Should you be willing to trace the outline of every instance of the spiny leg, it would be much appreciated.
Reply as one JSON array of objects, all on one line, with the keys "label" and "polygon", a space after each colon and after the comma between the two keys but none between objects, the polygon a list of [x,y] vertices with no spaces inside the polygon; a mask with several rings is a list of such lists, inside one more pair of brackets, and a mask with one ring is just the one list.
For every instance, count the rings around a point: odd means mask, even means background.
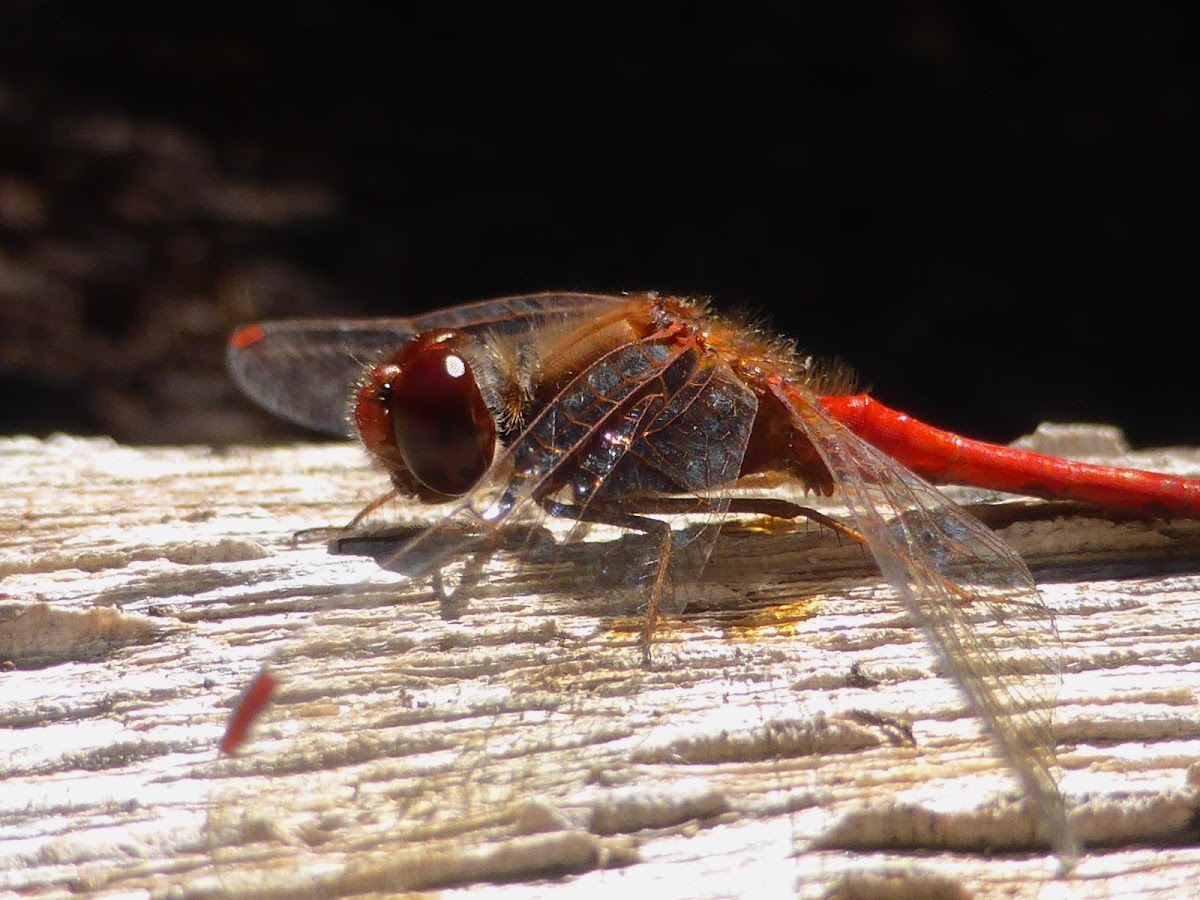
[{"label": "spiny leg", "polygon": [[645,620],[639,639],[641,645],[644,665],[649,665],[651,661],[650,651],[653,635],[657,625],[662,598],[667,582],[668,563],[673,545],[673,534],[669,523],[639,515],[623,512],[597,502],[582,506],[554,501],[543,501],[543,507],[552,515],[589,523],[608,525],[645,534],[658,543],[658,553]]},{"label": "spiny leg", "polygon": [[292,535],[292,546],[305,541],[316,540],[328,540],[352,532],[371,514],[393,499],[399,496],[399,492],[393,488],[372,501],[343,526],[325,526],[299,530]]},{"label": "spiny leg", "polygon": [[[784,519],[805,518],[829,529],[866,547],[867,543],[863,535],[838,520],[811,508],[776,498],[750,498],[731,498],[727,511],[734,514],[761,515]],[[641,513],[676,514],[701,513],[710,511],[703,500],[684,497],[652,497],[640,502],[638,508]],[[976,594],[935,571],[922,567],[926,575],[944,585],[947,591],[964,603],[970,603],[979,599]]]},{"label": "spiny leg", "polygon": [[359,526],[363,520],[380,508],[386,503],[399,496],[399,492],[393,488],[372,501],[355,515],[343,528],[344,531],[352,530]]},{"label": "spiny leg", "polygon": [[[836,519],[814,509],[788,501],[774,498],[736,497],[729,500],[726,512],[742,515],[758,515],[787,520],[804,518],[833,531],[860,544],[867,544],[863,535]],[[712,511],[707,501],[701,498],[677,497],[648,497],[638,500],[638,512],[643,513],[674,514],[704,514]]]},{"label": "spiny leg", "polygon": [[[669,557],[673,546],[673,532],[669,523],[651,518],[646,514],[680,515],[713,512],[709,502],[702,498],[658,496],[637,498],[637,514],[616,510],[602,503],[594,502],[583,507],[554,501],[545,501],[542,506],[552,515],[597,524],[604,524],[644,533],[659,543],[659,553],[644,624],[640,637],[644,664],[649,665],[653,634],[656,629],[667,579]],[[781,519],[805,518],[865,546],[865,538],[858,532],[834,518],[811,508],[776,498],[730,498],[726,511],[737,514],[768,516]]]}]

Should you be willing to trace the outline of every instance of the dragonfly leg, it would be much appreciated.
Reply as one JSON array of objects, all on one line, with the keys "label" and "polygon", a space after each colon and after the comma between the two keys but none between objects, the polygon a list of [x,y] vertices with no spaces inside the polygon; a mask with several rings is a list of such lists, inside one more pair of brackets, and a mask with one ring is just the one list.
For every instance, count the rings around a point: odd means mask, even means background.
[{"label": "dragonfly leg", "polygon": [[[643,654],[643,663],[647,665],[651,662],[650,652],[661,609],[664,593],[668,587],[669,560],[674,540],[670,523],[648,517],[652,514],[671,515],[713,513],[712,501],[704,498],[674,497],[639,497],[636,514],[618,510],[597,501],[583,506],[548,500],[542,504],[550,514],[596,524],[604,524],[644,533],[658,544],[657,560],[644,622],[639,641]],[[865,538],[858,532],[838,520],[811,508],[776,498],[741,497],[730,500],[726,511],[737,514],[766,516],[783,519],[808,519],[862,545],[866,544]]]},{"label": "dragonfly leg", "polygon": [[643,533],[656,542],[658,550],[645,619],[639,640],[642,649],[643,665],[649,665],[651,661],[650,647],[657,625],[664,592],[667,588],[669,563],[673,542],[672,530],[669,523],[644,516],[623,512],[595,501],[583,507],[554,501],[546,501],[542,504],[550,514],[595,524],[603,524]]},{"label": "dragonfly leg", "polygon": [[729,512],[737,514],[761,515],[784,519],[806,519],[829,529],[842,536],[865,546],[866,540],[862,534],[834,518],[812,508],[786,501],[773,498],[735,498],[730,501]]},{"label": "dragonfly leg", "polygon": [[[757,515],[789,520],[806,519],[829,529],[864,546],[867,541],[863,535],[838,520],[815,509],[777,498],[736,497],[730,499],[726,512],[741,515]],[[651,497],[638,501],[638,511],[647,514],[703,514],[712,512],[712,501],[704,498],[674,497]]]},{"label": "dragonfly leg", "polygon": [[349,531],[358,527],[362,522],[365,519],[385,504],[398,496],[399,492],[393,488],[372,501],[365,507],[361,510],[343,527],[342,531]]},{"label": "dragonfly leg", "polygon": [[344,535],[355,530],[368,516],[399,495],[399,491],[392,489],[373,500],[343,526],[325,526],[299,530],[292,535],[292,546],[304,542],[318,540],[327,540]]}]

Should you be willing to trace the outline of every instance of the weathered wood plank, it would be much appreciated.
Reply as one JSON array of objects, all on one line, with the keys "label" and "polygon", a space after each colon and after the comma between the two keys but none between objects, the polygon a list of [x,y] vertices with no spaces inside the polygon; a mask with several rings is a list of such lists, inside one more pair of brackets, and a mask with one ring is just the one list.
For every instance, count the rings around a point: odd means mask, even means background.
[{"label": "weathered wood plank", "polygon": [[[453,606],[363,556],[331,555],[322,543],[290,544],[293,531],[347,520],[381,485],[355,447],[305,444],[271,449],[132,449],[101,440],[0,440],[0,680],[0,888],[23,893],[147,893],[157,896],[340,896],[502,882],[508,892],[655,891],[664,896],[830,893],[1036,895],[1055,874],[1055,860],[1031,845],[1032,820],[1013,799],[1014,784],[857,547],[815,530],[727,528],[690,611],[660,629],[651,668],[639,665],[637,611],[615,600],[603,577],[608,545],[591,545],[518,572],[505,559],[472,602]],[[1058,618],[1064,679],[1056,714],[1060,762],[1079,833],[1094,846],[1071,876],[1071,894],[1173,896],[1200,879],[1195,819],[1200,768],[1200,526],[1041,516],[1042,506],[992,512],[1008,539],[1029,559]],[[243,755],[219,760],[214,748],[235,695],[273,652],[285,690]],[[1200,454],[1183,452],[1135,461],[1200,471]]]}]

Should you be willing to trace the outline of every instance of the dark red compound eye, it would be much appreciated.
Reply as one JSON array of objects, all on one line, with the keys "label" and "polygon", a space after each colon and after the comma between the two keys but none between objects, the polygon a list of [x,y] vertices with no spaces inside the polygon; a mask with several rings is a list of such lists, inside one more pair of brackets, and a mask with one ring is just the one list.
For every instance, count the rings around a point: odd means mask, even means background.
[{"label": "dark red compound eye", "polygon": [[472,488],[487,470],[495,453],[496,427],[467,360],[456,348],[462,334],[451,329],[419,334],[388,363],[377,367],[359,397],[356,418],[364,444],[386,464],[398,483],[406,481],[402,469],[428,491],[445,496],[460,496]]}]

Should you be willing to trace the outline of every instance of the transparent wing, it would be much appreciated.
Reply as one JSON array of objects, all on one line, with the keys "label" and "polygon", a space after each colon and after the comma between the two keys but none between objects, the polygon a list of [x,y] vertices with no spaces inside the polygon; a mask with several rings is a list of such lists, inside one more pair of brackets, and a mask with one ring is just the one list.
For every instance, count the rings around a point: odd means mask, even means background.
[{"label": "transparent wing", "polygon": [[624,297],[575,293],[546,293],[484,301],[406,318],[354,319],[302,319],[260,323],[236,331],[227,350],[227,366],[238,387],[259,405],[281,417],[327,433],[352,438],[354,434],[349,409],[352,394],[366,367],[424,331],[450,327],[471,333],[486,331],[502,334],[529,331],[552,318],[585,313],[598,306],[627,301]]},{"label": "transparent wing", "polygon": [[[673,367],[687,369],[692,366],[688,348],[663,342],[661,335],[655,335],[608,352],[575,378],[543,409],[500,458],[479,485],[470,491],[445,519],[407,543],[388,566],[415,576],[438,571],[456,559],[492,551],[502,526],[569,486],[576,495],[569,502],[586,505],[591,495],[608,478],[635,443],[642,425],[653,420],[665,402],[657,381]],[[461,532],[465,522],[476,536],[464,540]]]},{"label": "transparent wing", "polygon": [[738,477],[757,408],[755,394],[712,354],[695,354],[691,369],[665,373],[662,389],[665,399],[662,408],[641,433],[621,471],[598,492],[601,497],[695,494],[733,485]]},{"label": "transparent wing", "polygon": [[661,532],[668,543],[662,548],[664,584],[650,602],[681,607],[685,598],[682,589],[697,580],[708,561],[731,501],[729,490],[738,479],[757,408],[757,397],[729,368],[712,354],[696,353],[692,369],[665,372],[662,385],[665,402],[655,416],[649,420],[615,471],[603,484],[596,484],[590,494],[594,505],[633,515],[664,514],[677,518],[681,512],[697,517],[684,527]]},{"label": "transparent wing", "polygon": [[409,320],[311,320],[268,322],[238,330],[226,351],[227,368],[240,390],[260,406],[282,418],[327,433],[348,438],[354,435],[350,404],[355,386],[362,377],[365,367],[391,349],[398,348],[417,334]]},{"label": "transparent wing", "polygon": [[[1059,672],[1052,660],[1059,644],[1052,617],[1020,556],[978,520],[963,511],[938,490],[850,432],[815,401],[787,383],[776,380],[771,389],[790,408],[794,421],[823,459],[880,568],[925,633],[937,656],[984,722],[994,743],[1021,781],[1061,858],[1071,860],[1079,850],[1053,773],[1055,744],[1051,720]],[[1029,659],[1044,667],[1030,677]],[[1017,661],[1007,650],[1025,650]]]},{"label": "transparent wing", "polygon": [[[755,396],[722,364],[692,343],[665,341],[657,335],[610,352],[572,381],[527,428],[496,466],[486,484],[472,491],[445,521],[412,540],[389,566],[416,575],[439,570],[468,556],[486,557],[495,545],[500,527],[536,507],[585,523],[603,523],[656,535],[660,541],[649,567],[630,566],[624,585],[629,588],[654,578],[660,584],[650,602],[657,602],[663,580],[669,584],[677,571],[693,575],[706,563],[729,500],[720,490],[736,482],[756,409]],[[668,526],[644,518],[657,496],[684,493],[693,497],[693,510],[706,518],[678,540]],[[463,519],[473,523],[477,537],[462,540]],[[478,560],[467,568],[478,572]]]}]

